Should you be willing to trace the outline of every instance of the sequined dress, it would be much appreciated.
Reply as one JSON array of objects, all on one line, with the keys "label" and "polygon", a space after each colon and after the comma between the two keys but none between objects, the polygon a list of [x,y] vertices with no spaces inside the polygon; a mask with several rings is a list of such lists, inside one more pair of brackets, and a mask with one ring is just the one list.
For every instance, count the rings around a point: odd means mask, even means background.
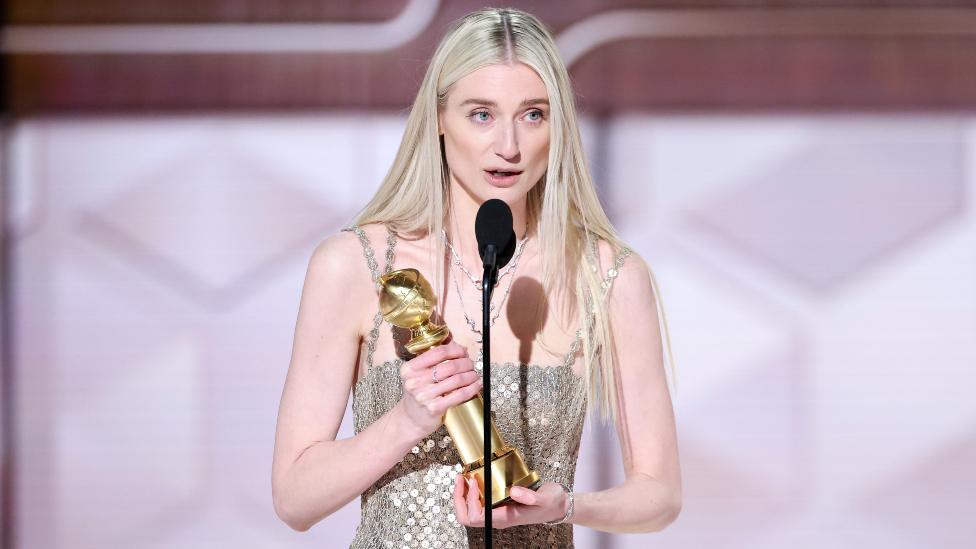
[{"label": "sequined dress", "polygon": [[[421,441],[361,496],[361,519],[350,549],[429,548],[484,548],[484,528],[464,527],[456,520],[452,495],[455,479],[463,466],[444,425]],[[540,474],[542,482],[562,482],[569,486],[573,484],[586,407],[586,398],[583,380],[572,369],[580,344],[579,335],[560,365],[548,366],[491,362],[491,402],[496,424],[505,440],[522,452],[528,466]],[[355,384],[352,405],[355,433],[359,433],[394,407],[401,400],[402,390],[399,369],[403,361],[399,358],[376,363],[372,357],[384,322],[378,311],[365,343],[364,376]],[[572,524],[549,525],[535,524],[493,530],[492,543],[495,548],[574,548]],[[369,270],[375,284],[380,274],[378,262],[367,234],[360,227],[351,227],[361,242]],[[387,232],[385,273],[392,270],[396,241],[395,233]],[[613,268],[604,281],[607,287],[617,273]],[[625,255],[618,257],[617,268]]]}]

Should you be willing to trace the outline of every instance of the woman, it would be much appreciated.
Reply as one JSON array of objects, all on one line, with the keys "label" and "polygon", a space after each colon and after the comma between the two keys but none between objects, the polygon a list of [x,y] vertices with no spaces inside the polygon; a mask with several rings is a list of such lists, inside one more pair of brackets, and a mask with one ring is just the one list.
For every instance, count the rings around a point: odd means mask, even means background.
[{"label": "woman", "polygon": [[[613,532],[659,531],[675,519],[681,506],[681,485],[673,412],[664,369],[654,283],[647,266],[620,242],[601,207],[585,165],[569,79],[549,33],[532,15],[513,9],[482,9],[461,19],[448,31],[434,54],[409,117],[406,131],[391,171],[352,229],[324,240],[312,254],[303,291],[291,361],[280,405],[272,476],[275,511],[291,528],[305,530],[361,494],[363,516],[352,547],[471,547],[484,545],[484,512],[476,487],[459,474],[459,458],[442,423],[443,412],[480,392],[479,256],[473,230],[476,211],[486,199],[501,198],[512,208],[518,245],[514,258],[500,273],[492,304],[492,380],[492,409],[503,436],[543,478],[536,490],[512,488],[512,501],[492,511],[495,547],[572,547],[572,524]],[[414,266],[431,280],[439,299],[437,313],[452,330],[453,341],[415,357],[402,355],[402,338],[379,316],[376,281],[384,271]],[[584,415],[588,409],[600,409],[618,428],[627,480],[619,486],[593,493],[571,493]],[[335,440],[352,387],[355,437]]]}]

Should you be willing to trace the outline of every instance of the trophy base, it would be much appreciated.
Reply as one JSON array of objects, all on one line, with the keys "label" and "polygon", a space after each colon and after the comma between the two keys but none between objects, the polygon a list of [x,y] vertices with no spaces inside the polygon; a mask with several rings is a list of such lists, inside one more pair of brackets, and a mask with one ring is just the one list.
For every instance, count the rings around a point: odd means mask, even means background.
[{"label": "trophy base", "polygon": [[[521,455],[517,449],[513,449],[491,460],[490,464],[492,483],[491,507],[495,508],[511,500],[510,493],[510,488],[514,486],[533,488],[540,480],[539,474],[527,467]],[[480,493],[484,494],[484,467],[480,466],[467,473],[467,476],[475,478],[478,484]]]}]

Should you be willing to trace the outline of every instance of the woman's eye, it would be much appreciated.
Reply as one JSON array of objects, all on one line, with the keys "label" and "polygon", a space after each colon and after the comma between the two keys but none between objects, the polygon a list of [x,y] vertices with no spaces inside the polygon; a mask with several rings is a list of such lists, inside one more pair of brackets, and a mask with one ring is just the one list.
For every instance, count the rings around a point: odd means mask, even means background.
[{"label": "woman's eye", "polygon": [[530,118],[531,121],[536,122],[540,121],[544,119],[544,114],[542,111],[538,110],[534,110],[527,114],[531,117],[536,116],[534,118]]},{"label": "woman's eye", "polygon": [[[489,113],[486,111],[477,111],[471,114],[476,117],[476,121],[481,122],[486,122],[488,121]],[[481,117],[481,115],[484,115],[484,118]]]}]

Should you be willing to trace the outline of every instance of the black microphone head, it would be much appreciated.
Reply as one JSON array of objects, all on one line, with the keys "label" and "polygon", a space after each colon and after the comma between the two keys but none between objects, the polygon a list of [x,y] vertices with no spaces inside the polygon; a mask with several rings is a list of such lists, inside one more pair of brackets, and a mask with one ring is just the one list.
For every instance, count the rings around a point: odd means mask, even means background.
[{"label": "black microphone head", "polygon": [[484,261],[486,247],[493,244],[497,252],[497,268],[502,268],[509,262],[515,253],[516,239],[513,227],[513,217],[510,207],[503,201],[499,199],[490,199],[483,203],[476,214],[475,229],[480,255]]}]

